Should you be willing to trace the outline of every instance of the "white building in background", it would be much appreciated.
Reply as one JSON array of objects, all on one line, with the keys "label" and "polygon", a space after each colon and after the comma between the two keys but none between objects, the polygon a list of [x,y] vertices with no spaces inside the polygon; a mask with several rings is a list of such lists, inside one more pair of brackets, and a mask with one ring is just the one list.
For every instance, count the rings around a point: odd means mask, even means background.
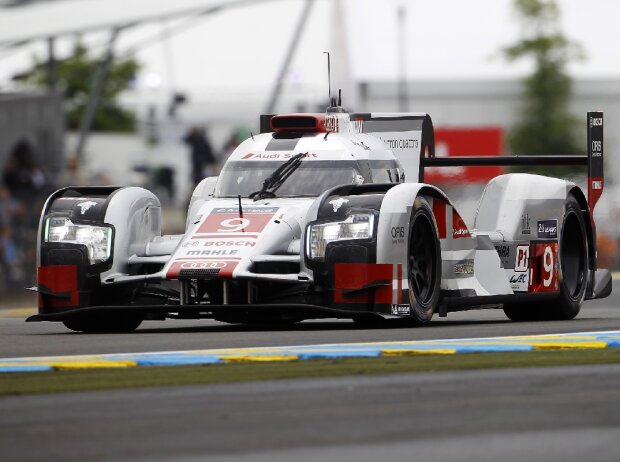
[{"label": "white building in background", "polygon": [[[428,81],[410,82],[407,87],[408,109],[414,112],[425,112],[430,114],[436,126],[474,127],[487,125],[500,126],[508,129],[516,123],[521,115],[522,93],[522,84],[517,81],[466,80],[468,81]],[[585,127],[586,113],[590,111],[603,111],[605,115],[605,138],[606,174],[609,183],[613,181],[620,184],[620,79],[612,80],[575,80],[573,86],[573,97],[569,108],[574,116],[583,118]],[[360,110],[389,112],[398,110],[397,85],[393,82],[369,82],[360,84],[359,98]],[[584,152],[585,154],[585,129],[584,127]]]}]

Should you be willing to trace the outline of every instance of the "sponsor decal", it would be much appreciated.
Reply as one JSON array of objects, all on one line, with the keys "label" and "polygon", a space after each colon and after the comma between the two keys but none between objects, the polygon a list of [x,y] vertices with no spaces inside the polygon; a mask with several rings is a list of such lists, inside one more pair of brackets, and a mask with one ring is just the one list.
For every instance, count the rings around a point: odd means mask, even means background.
[{"label": "sponsor decal", "polygon": [[391,307],[391,314],[394,315],[410,315],[411,311],[411,309],[410,305],[398,304],[392,304]]},{"label": "sponsor decal", "polygon": [[603,188],[603,181],[601,180],[592,180],[591,183],[591,189],[594,190],[602,190]]},{"label": "sponsor decal", "polygon": [[400,244],[404,244],[405,242],[405,227],[403,226],[392,226],[391,229],[390,233],[392,238],[392,245]]},{"label": "sponsor decal", "polygon": [[455,264],[454,267],[454,273],[458,275],[472,275],[474,272],[474,265],[472,260],[469,260],[461,262]]},{"label": "sponsor decal", "polygon": [[497,253],[500,258],[501,259],[505,259],[509,257],[510,250],[510,246],[506,245],[496,245],[495,248]]},{"label": "sponsor decal", "polygon": [[521,234],[527,235],[531,234],[530,219],[530,218],[529,214],[523,214],[521,217]]},{"label": "sponsor decal", "polygon": [[528,271],[529,267],[529,249],[530,249],[529,245],[518,245],[515,260],[514,272],[524,272]]},{"label": "sponsor decal", "polygon": [[398,227],[392,227],[391,230],[391,234],[392,238],[404,238],[405,234],[405,230],[404,226],[400,226]]},{"label": "sponsor decal", "polygon": [[537,222],[537,232],[538,238],[553,239],[557,239],[557,220],[543,220]]},{"label": "sponsor decal", "polygon": [[456,238],[471,237],[470,233],[465,223],[456,210],[453,209],[452,213],[453,223],[453,233],[452,237],[456,239]]},{"label": "sponsor decal", "polygon": [[590,125],[591,127],[598,126],[603,126],[603,118],[591,118],[590,121]]},{"label": "sponsor decal", "polygon": [[[250,160],[248,159],[257,160],[287,160],[297,154],[292,152],[288,153],[284,153],[280,152],[276,153],[268,152],[270,153],[249,153],[244,155],[240,160]],[[319,155],[316,153],[306,153],[300,158],[304,159],[313,158],[319,158]]]},{"label": "sponsor decal", "polygon": [[514,274],[510,279],[510,283],[512,284],[519,283],[523,283],[527,282],[527,273],[522,273],[520,274]]},{"label": "sponsor decal", "polygon": [[217,249],[219,250],[190,250],[186,252],[186,256],[190,257],[199,256],[233,256],[237,255],[239,251],[237,250]]},{"label": "sponsor decal", "polygon": [[193,261],[191,262],[182,262],[179,267],[181,269],[220,269],[225,267],[227,263],[226,262],[212,261]]},{"label": "sponsor decal", "polygon": [[254,247],[256,244],[255,240],[206,240],[203,245],[207,247],[250,247]]},{"label": "sponsor decal", "polygon": [[82,202],[77,204],[77,207],[79,207],[81,211],[81,215],[83,215],[92,207],[97,205],[97,203],[92,201],[85,201],[87,202]]},{"label": "sponsor decal", "polygon": [[350,202],[349,201],[348,199],[340,198],[336,199],[334,199],[330,201],[329,202],[330,206],[331,204],[333,208],[333,212],[337,212],[340,207],[346,203]]},{"label": "sponsor decal", "polygon": [[219,271],[218,276],[222,278],[231,278],[234,270],[240,261],[231,259],[227,261],[227,258],[223,258],[224,261],[214,260],[175,261],[168,270],[166,276],[169,279],[177,279],[181,270],[211,270],[218,269]]},{"label": "sponsor decal", "polygon": [[197,246],[200,245],[200,242],[196,240],[191,240],[182,244],[182,247],[185,248],[192,248]]},{"label": "sponsor decal", "polygon": [[382,137],[382,141],[387,144],[390,149],[419,149],[419,140],[415,139],[383,139]]},{"label": "sponsor decal", "polygon": [[510,278],[509,282],[512,290],[516,292],[528,292],[529,276],[529,272],[524,272],[522,273],[514,273]]}]

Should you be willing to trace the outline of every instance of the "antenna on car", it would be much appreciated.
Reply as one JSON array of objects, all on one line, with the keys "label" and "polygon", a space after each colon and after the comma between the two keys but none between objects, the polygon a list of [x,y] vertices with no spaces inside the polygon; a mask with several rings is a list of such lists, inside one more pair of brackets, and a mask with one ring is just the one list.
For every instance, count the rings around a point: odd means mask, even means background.
[{"label": "antenna on car", "polygon": [[338,107],[341,107],[342,105],[342,89],[339,89],[338,103]]},{"label": "antenna on car", "polygon": [[330,103],[330,105],[332,104],[331,89],[331,78],[330,57],[330,53],[326,51],[322,53],[327,55],[327,63],[328,83],[328,99]]}]

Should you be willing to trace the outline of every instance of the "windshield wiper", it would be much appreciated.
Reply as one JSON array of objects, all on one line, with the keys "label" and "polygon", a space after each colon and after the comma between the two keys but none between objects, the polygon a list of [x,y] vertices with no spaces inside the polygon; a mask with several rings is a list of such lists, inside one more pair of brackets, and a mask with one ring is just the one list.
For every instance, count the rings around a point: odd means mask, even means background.
[{"label": "windshield wiper", "polygon": [[308,153],[300,153],[296,154],[279,167],[267,178],[266,178],[260,191],[255,191],[248,196],[255,201],[265,198],[271,198],[276,197],[275,193],[290,176],[302,163],[302,158],[309,154]]}]

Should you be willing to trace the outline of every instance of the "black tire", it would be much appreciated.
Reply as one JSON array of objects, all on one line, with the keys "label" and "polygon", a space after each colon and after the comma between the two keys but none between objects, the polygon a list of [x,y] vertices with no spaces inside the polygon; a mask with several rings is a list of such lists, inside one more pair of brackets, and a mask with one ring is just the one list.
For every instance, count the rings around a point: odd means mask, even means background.
[{"label": "black tire", "polygon": [[520,304],[504,304],[504,311],[508,318],[515,321],[556,320],[569,320],[575,318],[579,312],[585,296],[588,271],[588,253],[587,234],[584,217],[578,202],[574,196],[569,195],[565,204],[565,211],[561,229],[561,234],[559,244],[559,256],[560,270],[558,276],[560,287],[560,293],[558,298],[549,302],[526,305]]},{"label": "black tire", "polygon": [[128,314],[117,315],[117,314],[102,316],[77,317],[62,322],[68,329],[79,332],[88,333],[128,333],[134,331],[141,323],[143,319],[139,316]]},{"label": "black tire", "polygon": [[578,314],[585,297],[588,272],[588,253],[587,234],[584,217],[579,204],[574,196],[569,195],[566,204],[559,249],[560,272],[559,276],[560,288],[560,296],[557,303],[552,304],[549,308],[549,318],[557,320],[569,320],[575,318]]},{"label": "black tire", "polygon": [[527,305],[519,303],[511,303],[509,304],[504,304],[503,309],[506,316],[512,321],[518,322],[542,320],[544,319],[545,306],[539,303],[531,303]]},{"label": "black tire", "polygon": [[437,228],[431,208],[424,198],[418,197],[415,202],[409,228],[408,261],[407,271],[409,286],[409,295],[411,310],[410,318],[413,325],[419,326],[427,324],[431,319],[438,305],[440,293],[441,273],[441,251]]}]

